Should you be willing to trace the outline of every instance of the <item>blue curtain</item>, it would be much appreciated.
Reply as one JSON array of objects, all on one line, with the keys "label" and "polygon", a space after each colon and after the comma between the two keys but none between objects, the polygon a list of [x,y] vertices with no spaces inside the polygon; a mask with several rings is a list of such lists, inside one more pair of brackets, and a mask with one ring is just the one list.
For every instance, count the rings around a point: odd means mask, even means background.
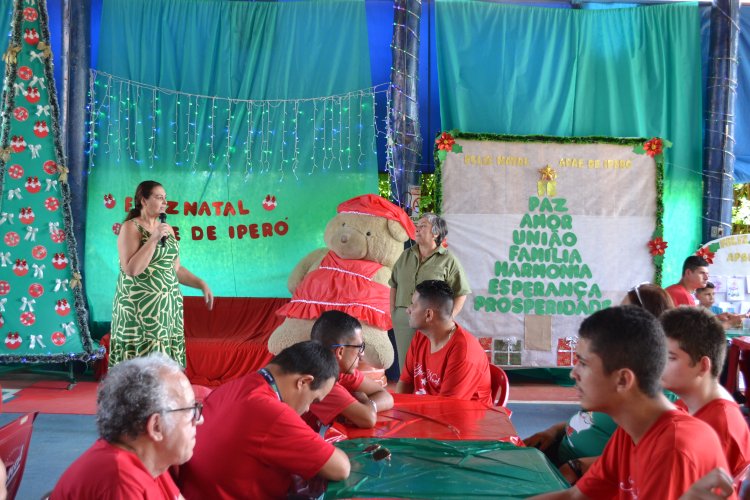
[{"label": "blue curtain", "polygon": [[735,114],[735,137],[736,141],[735,148],[735,183],[750,183],[750,143],[747,139],[750,135],[750,7],[746,6],[741,9],[740,16],[740,32],[738,54],[739,58],[738,79]]},{"label": "blue curtain", "polygon": [[675,144],[665,155],[664,217],[665,239],[670,243],[664,265],[664,283],[669,284],[680,276],[682,260],[696,250],[701,234],[702,111],[700,15],[696,4],[665,5],[604,10],[576,10],[517,6],[459,0],[437,0],[436,20],[441,116],[444,129],[504,134],[568,136],[664,137]]},{"label": "blue curtain", "polygon": [[373,115],[376,94],[366,90],[372,86],[364,0],[327,0],[311,2],[232,2],[220,0],[104,0],[101,15],[97,68],[99,72],[92,88],[94,123],[90,131],[92,141],[88,190],[86,263],[88,281],[110,285],[87,288],[94,321],[108,321],[118,266],[114,226],[124,218],[129,198],[140,180],[153,179],[163,183],[169,199],[175,202],[168,221],[179,228],[182,264],[207,281],[217,296],[286,296],[286,280],[294,265],[312,249],[324,246],[323,230],[339,202],[359,194],[377,192],[377,161]]}]

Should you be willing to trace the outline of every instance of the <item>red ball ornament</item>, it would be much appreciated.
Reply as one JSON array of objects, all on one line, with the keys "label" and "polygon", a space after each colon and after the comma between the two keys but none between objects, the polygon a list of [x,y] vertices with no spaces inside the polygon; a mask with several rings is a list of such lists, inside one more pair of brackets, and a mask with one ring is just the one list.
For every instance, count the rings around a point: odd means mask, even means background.
[{"label": "red ball ornament", "polygon": [[36,29],[32,28],[28,29],[25,29],[24,34],[24,38],[25,42],[31,45],[37,45],[39,42],[39,35]]},{"label": "red ball ornament", "polygon": [[55,243],[61,243],[65,241],[65,232],[62,230],[57,230],[53,231],[50,235],[51,240]]},{"label": "red ball ornament", "polygon": [[36,319],[34,313],[32,312],[26,311],[28,312],[23,312],[20,317],[20,322],[25,326],[30,326],[34,324]]},{"label": "red ball ornament", "polygon": [[25,184],[25,188],[28,192],[33,194],[38,193],[41,189],[41,184],[38,177],[28,177]]},{"label": "red ball ornament", "polygon": [[24,151],[27,145],[25,141],[23,136],[12,136],[10,145],[12,149],[15,153],[19,153]]},{"label": "red ball ornament", "polygon": [[12,231],[9,231],[4,237],[4,241],[6,245],[10,247],[14,247],[19,244],[20,240],[20,236],[16,232]]},{"label": "red ball ornament", "polygon": [[36,104],[40,99],[40,93],[37,87],[28,87],[27,90],[26,94],[26,98],[29,103]]},{"label": "red ball ornament", "polygon": [[53,197],[48,197],[45,201],[44,205],[47,210],[52,211],[56,211],[59,207],[59,201],[57,198]]},{"label": "red ball ornament", "polygon": [[15,119],[22,122],[28,119],[29,114],[27,109],[21,106],[19,106],[14,109],[13,114]]},{"label": "red ball ornament", "polygon": [[58,315],[63,316],[67,316],[70,312],[70,306],[67,300],[65,299],[60,299],[62,300],[58,300],[55,306],[55,311]]},{"label": "red ball ornament", "polygon": [[43,286],[39,283],[34,283],[29,286],[29,294],[34,298],[38,298],[44,294],[44,290]]},{"label": "red ball ornament", "polygon": [[11,332],[7,334],[5,341],[6,348],[10,350],[14,350],[20,347],[22,343],[20,336],[18,332]]},{"label": "red ball ornament", "polygon": [[262,204],[263,208],[268,211],[271,211],[275,209],[277,205],[277,202],[275,196],[268,194],[270,195],[267,195]]},{"label": "red ball ornament", "polygon": [[23,80],[28,80],[32,78],[33,76],[33,72],[30,67],[26,66],[22,66],[18,68],[18,72],[17,73],[19,77]]},{"label": "red ball ornament", "polygon": [[20,277],[24,276],[28,273],[29,267],[27,261],[24,259],[17,259],[15,263],[12,268],[14,274]]},{"label": "red ball ornament", "polygon": [[52,263],[55,268],[59,270],[63,269],[67,267],[68,261],[64,254],[65,253],[55,253],[53,257]]},{"label": "red ball ornament", "polygon": [[25,20],[31,22],[36,21],[38,17],[38,13],[37,10],[31,7],[26,7],[23,12],[23,16]]},{"label": "red ball ornament", "polygon": [[43,120],[35,122],[33,131],[36,136],[40,138],[44,138],[48,135],[49,131],[46,121]]},{"label": "red ball ornament", "polygon": [[111,193],[104,195],[104,205],[107,209],[111,209],[115,207],[116,203],[115,199]]},{"label": "red ball ornament", "polygon": [[32,248],[32,255],[35,259],[40,260],[46,258],[47,254],[47,249],[42,245],[38,245]]},{"label": "red ball ornament", "polygon": [[53,175],[57,173],[57,164],[52,160],[48,160],[44,162],[43,167],[44,172],[50,175]]},{"label": "red ball ornament", "polygon": [[56,331],[51,336],[51,340],[53,344],[57,346],[61,346],[65,344],[66,342],[66,336],[62,332]]},{"label": "red ball ornament", "polygon": [[22,178],[24,174],[24,170],[22,166],[17,164],[13,164],[15,165],[11,165],[8,169],[8,175],[12,178],[17,180]]},{"label": "red ball ornament", "polygon": [[112,227],[112,230],[115,235],[119,235],[121,228],[121,223],[114,223]]},{"label": "red ball ornament", "polygon": [[24,224],[29,224],[33,223],[35,219],[35,215],[31,207],[27,207],[25,208],[21,208],[19,214],[18,220]]},{"label": "red ball ornament", "polygon": [[10,292],[11,288],[9,282],[4,280],[0,280],[0,296],[5,295],[6,295]]}]

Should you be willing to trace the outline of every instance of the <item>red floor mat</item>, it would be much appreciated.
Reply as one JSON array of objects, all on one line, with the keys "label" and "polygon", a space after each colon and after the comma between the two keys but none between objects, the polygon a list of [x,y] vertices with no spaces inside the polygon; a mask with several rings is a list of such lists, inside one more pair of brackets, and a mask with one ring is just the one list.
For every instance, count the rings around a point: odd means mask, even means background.
[{"label": "red floor mat", "polygon": [[94,415],[96,411],[96,393],[98,385],[96,382],[78,382],[71,390],[67,390],[68,381],[40,381],[20,390],[10,401],[3,403],[2,411],[6,413],[19,413],[37,411],[52,414],[71,414]]}]

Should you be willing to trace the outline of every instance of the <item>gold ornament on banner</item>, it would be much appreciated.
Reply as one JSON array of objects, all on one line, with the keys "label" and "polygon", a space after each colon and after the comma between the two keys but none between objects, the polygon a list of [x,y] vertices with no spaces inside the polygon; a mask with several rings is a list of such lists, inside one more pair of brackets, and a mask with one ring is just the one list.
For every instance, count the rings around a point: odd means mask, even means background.
[{"label": "gold ornament on banner", "polygon": [[556,182],[557,172],[549,165],[547,165],[543,168],[538,170],[541,179],[537,183],[537,188],[538,196],[556,196]]},{"label": "gold ornament on banner", "polygon": [[42,57],[46,58],[50,58],[52,55],[51,46],[47,44],[48,43],[42,41],[38,43],[37,48],[39,50],[42,52]]},{"label": "gold ornament on banner", "polygon": [[0,158],[3,162],[7,162],[10,158],[10,156],[13,151],[11,147],[7,147],[5,148],[0,148]]},{"label": "gold ornament on banner", "polygon": [[81,287],[81,277],[80,273],[76,272],[74,272],[70,281],[70,284],[71,288]]},{"label": "gold ornament on banner", "polygon": [[67,183],[69,170],[67,167],[58,164],[57,166],[57,170],[60,175],[59,178],[60,182],[68,184]]},{"label": "gold ornament on banner", "polygon": [[3,61],[8,65],[17,63],[17,57],[18,53],[22,50],[22,47],[17,45],[10,45],[6,51],[3,56]]}]

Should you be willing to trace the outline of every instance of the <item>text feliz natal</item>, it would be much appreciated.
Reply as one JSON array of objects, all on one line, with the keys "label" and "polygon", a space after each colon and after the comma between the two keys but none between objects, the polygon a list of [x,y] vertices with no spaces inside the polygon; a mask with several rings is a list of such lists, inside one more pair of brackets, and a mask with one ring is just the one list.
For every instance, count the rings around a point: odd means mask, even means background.
[{"label": "text feliz natal", "polygon": [[[219,201],[209,202],[183,202],[181,212],[179,208],[181,203],[168,199],[165,214],[170,215],[201,216],[216,216],[220,217],[242,215],[250,215],[250,210],[244,207],[242,200],[238,200],[236,206],[230,202]],[[273,223],[268,222],[248,224],[232,225],[227,228],[227,232],[230,239],[242,239],[246,237],[253,239],[286,235],[289,229],[288,222],[281,220]],[[217,239],[216,226],[210,225],[205,227],[197,226],[192,226],[190,231],[192,240],[200,240],[205,239],[212,241]],[[133,197],[126,197],[124,206],[125,212],[129,212],[133,205]],[[181,239],[179,227],[172,225],[177,241]]]}]

